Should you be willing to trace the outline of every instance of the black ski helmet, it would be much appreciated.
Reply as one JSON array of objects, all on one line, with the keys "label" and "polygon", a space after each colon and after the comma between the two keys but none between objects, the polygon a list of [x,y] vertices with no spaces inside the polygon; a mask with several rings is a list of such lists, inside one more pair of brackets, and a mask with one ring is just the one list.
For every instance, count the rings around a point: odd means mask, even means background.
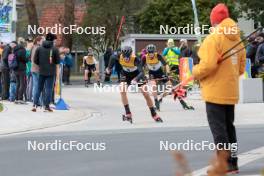
[{"label": "black ski helmet", "polygon": [[128,46],[126,46],[122,48],[121,52],[123,55],[123,56],[127,57],[127,58],[131,56],[132,52],[132,47]]},{"label": "black ski helmet", "polygon": [[147,45],[146,49],[148,53],[155,53],[156,51],[156,46],[154,44],[151,44]]}]

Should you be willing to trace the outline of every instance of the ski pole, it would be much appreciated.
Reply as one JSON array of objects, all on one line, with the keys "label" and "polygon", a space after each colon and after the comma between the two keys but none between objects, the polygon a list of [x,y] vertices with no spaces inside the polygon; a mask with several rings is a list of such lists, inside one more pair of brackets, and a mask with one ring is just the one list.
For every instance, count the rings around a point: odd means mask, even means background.
[{"label": "ski pole", "polygon": [[195,79],[194,78],[192,75],[191,77],[185,80],[184,80],[178,84],[173,87],[172,90],[173,91],[177,89],[178,87],[187,85],[188,83],[189,82]]},{"label": "ski pole", "polygon": [[238,53],[242,50],[246,48],[246,47],[250,45],[250,43],[248,43],[248,44],[241,48],[235,52],[230,54],[230,55],[225,56],[223,59],[219,60],[218,64],[224,61],[230,57]]},{"label": "ski pole", "polygon": [[222,54],[222,58],[224,56],[232,50],[238,46],[249,38],[253,35],[259,31],[263,29],[263,27],[260,27],[258,28],[246,37],[244,38],[239,42],[232,47],[228,50]]}]

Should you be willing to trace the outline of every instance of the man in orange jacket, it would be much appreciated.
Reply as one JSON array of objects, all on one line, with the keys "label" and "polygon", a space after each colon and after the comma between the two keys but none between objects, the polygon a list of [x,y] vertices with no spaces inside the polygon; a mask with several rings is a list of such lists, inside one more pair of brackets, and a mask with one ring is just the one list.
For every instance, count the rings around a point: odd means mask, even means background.
[{"label": "man in orange jacket", "polygon": [[198,55],[200,59],[200,63],[193,68],[193,72],[194,78],[200,81],[201,85],[202,98],[206,103],[206,111],[209,124],[217,149],[217,153],[219,154],[224,151],[228,154],[227,158],[228,170],[227,172],[236,173],[238,172],[237,158],[236,154],[237,148],[237,143],[236,130],[234,124],[234,112],[235,104],[237,104],[239,99],[239,76],[243,74],[245,67],[246,54],[244,49],[236,53],[235,52],[244,47],[242,43],[230,51],[227,55],[234,53],[231,57],[221,62],[222,57],[221,56],[240,41],[241,41],[240,32],[235,22],[229,16],[228,8],[223,4],[219,4],[212,9],[210,17],[211,24],[214,29],[206,38],[202,44],[198,52]]}]

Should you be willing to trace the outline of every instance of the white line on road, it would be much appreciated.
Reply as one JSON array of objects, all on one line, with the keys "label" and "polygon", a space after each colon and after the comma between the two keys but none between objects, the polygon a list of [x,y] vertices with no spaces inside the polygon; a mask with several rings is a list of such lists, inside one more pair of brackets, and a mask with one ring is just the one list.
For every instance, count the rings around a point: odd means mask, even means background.
[{"label": "white line on road", "polygon": [[[238,167],[241,167],[247,164],[262,158],[264,158],[264,146],[241,154],[239,156],[238,154],[239,161],[238,165],[240,166]],[[193,172],[193,176],[197,176],[206,175],[207,169],[208,171],[208,167],[208,166],[201,169],[197,170]]]}]

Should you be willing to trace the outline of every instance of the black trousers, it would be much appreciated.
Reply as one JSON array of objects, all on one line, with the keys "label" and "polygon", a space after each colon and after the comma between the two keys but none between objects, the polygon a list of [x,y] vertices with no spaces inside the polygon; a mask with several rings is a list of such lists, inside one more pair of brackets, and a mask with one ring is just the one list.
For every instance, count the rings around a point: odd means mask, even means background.
[{"label": "black trousers", "polygon": [[2,71],[1,78],[2,88],[2,92],[1,96],[3,100],[7,100],[9,97],[9,92],[10,80],[10,76],[9,69],[3,69]]},{"label": "black trousers", "polygon": [[26,88],[26,82],[25,77],[26,79],[26,72],[24,71],[17,71],[16,74],[16,100],[23,100],[23,96]]},{"label": "black trousers", "polygon": [[69,84],[70,82],[70,75],[71,71],[70,67],[66,66],[64,66],[63,69],[63,83]]},{"label": "black trousers", "polygon": [[235,106],[233,105],[223,105],[206,102],[206,108],[207,116],[210,128],[214,139],[214,143],[217,144],[232,144],[237,143],[236,128],[235,130],[234,121],[234,114]]}]

